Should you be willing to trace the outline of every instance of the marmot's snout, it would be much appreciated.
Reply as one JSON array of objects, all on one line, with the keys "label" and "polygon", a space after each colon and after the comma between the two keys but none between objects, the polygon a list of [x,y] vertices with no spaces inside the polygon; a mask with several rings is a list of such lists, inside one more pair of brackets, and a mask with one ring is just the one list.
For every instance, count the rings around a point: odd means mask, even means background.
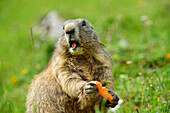
[{"label": "marmot's snout", "polygon": [[79,31],[76,23],[74,22],[70,22],[66,24],[64,28],[64,31],[65,35],[68,45],[73,52],[76,52],[79,46],[79,39],[80,41],[79,36]]},{"label": "marmot's snout", "polygon": [[72,55],[77,55],[85,53],[83,51],[83,47],[82,49],[80,45],[79,41],[80,43],[79,28],[79,22],[72,20],[68,21],[67,21],[64,26],[64,31],[65,37],[67,41],[69,48],[69,50]]}]

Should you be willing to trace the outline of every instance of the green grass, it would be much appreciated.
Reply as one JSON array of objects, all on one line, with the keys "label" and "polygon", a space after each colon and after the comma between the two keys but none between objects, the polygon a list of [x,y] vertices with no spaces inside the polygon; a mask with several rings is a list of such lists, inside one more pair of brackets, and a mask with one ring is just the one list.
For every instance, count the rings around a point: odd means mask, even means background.
[{"label": "green grass", "polygon": [[[118,111],[121,113],[129,113],[136,112],[134,107],[138,105],[140,113],[169,113],[169,103],[168,103],[170,92],[169,82],[170,68],[170,59],[165,58],[169,52],[170,54],[170,17],[169,13],[170,7],[170,2],[167,0],[110,0],[86,0],[82,1],[76,0],[19,0],[1,0],[0,3],[0,112],[5,113],[18,113],[25,112],[25,102],[29,85],[35,74],[37,74],[43,70],[52,54],[52,48],[56,41],[49,40],[40,43],[41,45],[38,50],[32,47],[30,28],[36,25],[37,21],[48,12],[55,9],[65,20],[69,19],[82,18],[87,19],[94,27],[99,36],[101,42],[106,46],[105,48],[114,60],[114,66],[113,73],[115,77],[115,89],[118,96],[124,99],[124,102]],[[145,15],[152,21],[152,25],[146,27],[140,18]],[[28,69],[28,73],[24,74],[20,72],[24,69]],[[128,43],[126,46],[119,43],[123,41]],[[11,82],[12,78],[17,80],[15,84]],[[132,64],[127,64],[126,61],[132,61]],[[35,40],[38,40],[38,36],[34,36]],[[152,73],[154,68],[157,73]],[[142,72],[142,76],[138,74]]]}]

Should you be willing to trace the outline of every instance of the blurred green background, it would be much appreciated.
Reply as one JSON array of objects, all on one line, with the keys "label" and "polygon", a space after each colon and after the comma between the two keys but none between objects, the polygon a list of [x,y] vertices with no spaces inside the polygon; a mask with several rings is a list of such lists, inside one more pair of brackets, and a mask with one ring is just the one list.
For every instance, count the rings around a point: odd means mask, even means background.
[{"label": "blurred green background", "polygon": [[[63,20],[81,18],[88,20],[94,27],[98,35],[101,42],[105,45],[105,49],[113,59],[114,65],[113,73],[115,78],[115,89],[118,96],[124,100],[124,102],[119,109],[118,112],[123,113],[130,113],[135,112],[135,106],[137,106],[140,113],[168,113],[170,105],[169,106],[170,84],[169,80],[170,70],[170,0],[81,0],[83,1],[77,0],[1,0],[0,3],[0,112],[5,113],[20,113],[25,112],[26,108],[25,107],[26,98],[29,86],[34,76],[42,71],[47,64],[51,56],[56,42],[54,39],[50,38],[44,41],[39,39],[39,35],[35,35],[36,33],[31,33],[31,29],[49,12],[55,10]],[[34,48],[34,42],[39,42],[38,48]]]}]

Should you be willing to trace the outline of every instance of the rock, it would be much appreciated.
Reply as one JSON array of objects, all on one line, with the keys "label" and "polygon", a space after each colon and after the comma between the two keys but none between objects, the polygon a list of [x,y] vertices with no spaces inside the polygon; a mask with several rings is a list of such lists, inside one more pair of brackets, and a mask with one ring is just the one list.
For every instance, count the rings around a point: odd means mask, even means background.
[{"label": "rock", "polygon": [[33,28],[34,35],[40,35],[40,39],[44,41],[48,38],[51,38],[57,40],[60,35],[61,37],[62,31],[62,26],[64,22],[64,20],[60,18],[57,12],[53,11],[52,11],[48,13],[47,13],[44,18],[42,18],[40,22]]}]

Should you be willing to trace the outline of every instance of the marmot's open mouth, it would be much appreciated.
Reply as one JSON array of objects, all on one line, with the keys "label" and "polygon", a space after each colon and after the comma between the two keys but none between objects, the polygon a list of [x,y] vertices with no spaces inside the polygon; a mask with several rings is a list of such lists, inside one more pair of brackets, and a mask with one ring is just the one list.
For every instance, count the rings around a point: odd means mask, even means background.
[{"label": "marmot's open mouth", "polygon": [[79,46],[78,42],[77,42],[72,38],[70,38],[70,47],[74,49],[75,49]]}]

